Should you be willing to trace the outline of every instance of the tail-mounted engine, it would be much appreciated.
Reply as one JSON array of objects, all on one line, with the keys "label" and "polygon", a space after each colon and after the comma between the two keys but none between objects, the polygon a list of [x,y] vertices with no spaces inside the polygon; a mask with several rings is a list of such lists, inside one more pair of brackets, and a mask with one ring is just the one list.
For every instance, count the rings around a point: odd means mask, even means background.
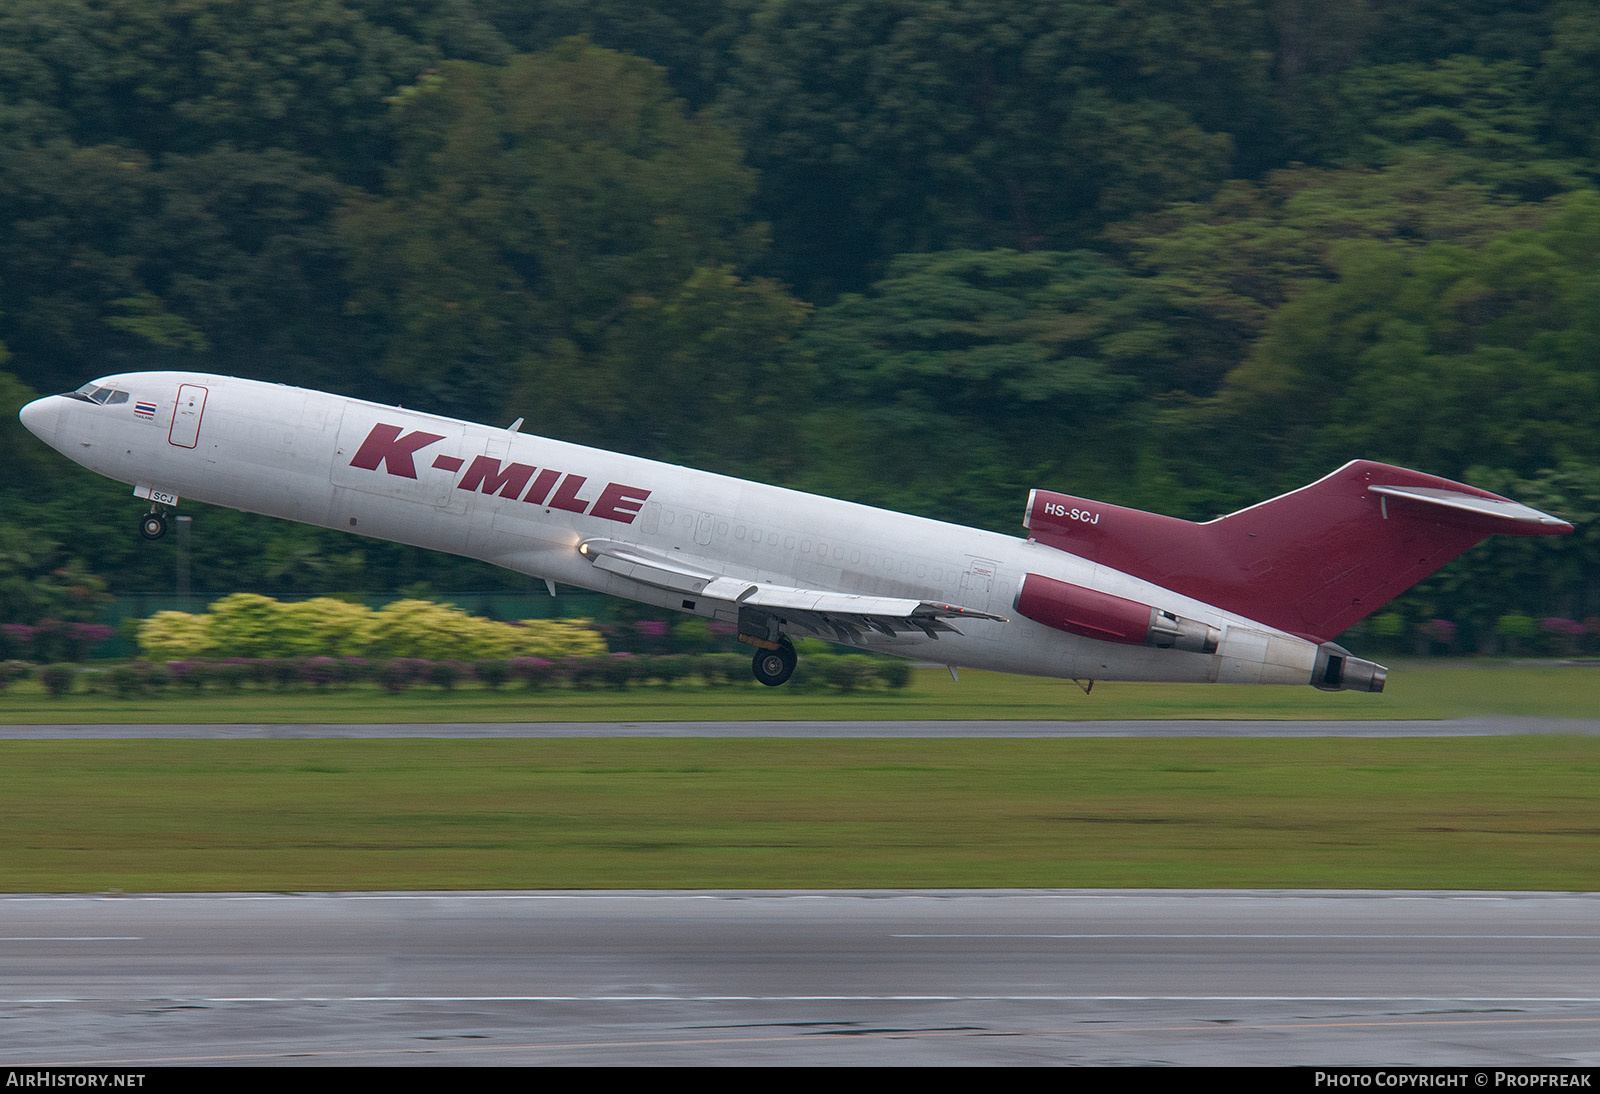
[{"label": "tail-mounted engine", "polygon": [[1209,654],[1216,651],[1221,635],[1217,628],[1136,601],[1031,573],[1026,575],[1014,604],[1019,613],[1047,626],[1080,636],[1112,642]]},{"label": "tail-mounted engine", "polygon": [[1386,682],[1387,670],[1384,666],[1354,657],[1342,647],[1332,642],[1325,642],[1319,646],[1311,682],[1318,689],[1330,691],[1347,690],[1382,692]]}]

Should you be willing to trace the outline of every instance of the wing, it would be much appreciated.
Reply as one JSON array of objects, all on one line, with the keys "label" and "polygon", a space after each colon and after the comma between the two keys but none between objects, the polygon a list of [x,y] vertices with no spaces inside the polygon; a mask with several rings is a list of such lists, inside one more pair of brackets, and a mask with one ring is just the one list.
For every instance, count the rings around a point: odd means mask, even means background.
[{"label": "wing", "polygon": [[950,619],[983,619],[1007,622],[1006,618],[966,607],[907,598],[886,597],[793,587],[717,574],[703,561],[692,557],[680,559],[629,544],[596,538],[580,544],[579,551],[599,569],[649,585],[761,611],[824,637],[854,642],[867,629],[891,636],[916,630],[934,639],[943,631],[959,632]]}]

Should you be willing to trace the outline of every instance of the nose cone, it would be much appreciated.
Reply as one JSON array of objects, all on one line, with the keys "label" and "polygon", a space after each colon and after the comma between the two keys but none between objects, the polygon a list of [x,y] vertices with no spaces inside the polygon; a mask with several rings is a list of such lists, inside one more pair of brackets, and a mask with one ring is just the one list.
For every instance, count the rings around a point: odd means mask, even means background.
[{"label": "nose cone", "polygon": [[19,416],[22,423],[27,429],[46,443],[54,446],[61,410],[61,397],[52,395],[32,401],[20,409]]}]

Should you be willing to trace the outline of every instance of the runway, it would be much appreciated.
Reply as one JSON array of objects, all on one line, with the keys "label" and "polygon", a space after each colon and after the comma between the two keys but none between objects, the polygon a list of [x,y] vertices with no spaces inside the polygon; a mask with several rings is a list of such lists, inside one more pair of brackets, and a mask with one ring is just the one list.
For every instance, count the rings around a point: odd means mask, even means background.
[{"label": "runway", "polygon": [[0,897],[0,1064],[142,1066],[185,1064],[791,1064],[834,1065],[1176,1064],[1600,1066],[1600,894],[1072,891],[519,893]]},{"label": "runway", "polygon": [[100,739],[497,738],[645,737],[778,738],[1112,737],[1444,737],[1549,734],[1600,735],[1600,719],[1551,718],[1494,716],[1468,719],[1307,721],[1257,720],[925,721],[753,721],[299,724],[289,723],[0,725],[0,740]]}]

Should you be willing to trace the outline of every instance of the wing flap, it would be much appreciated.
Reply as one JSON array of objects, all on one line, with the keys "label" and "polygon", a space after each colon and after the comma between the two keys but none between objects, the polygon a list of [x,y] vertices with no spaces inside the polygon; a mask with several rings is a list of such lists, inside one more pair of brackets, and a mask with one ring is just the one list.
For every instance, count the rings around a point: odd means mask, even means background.
[{"label": "wing flap", "polygon": [[821,636],[852,642],[868,629],[891,637],[915,630],[935,639],[940,632],[956,631],[951,619],[981,619],[1007,622],[1007,618],[968,607],[909,598],[889,597],[794,587],[713,573],[709,564],[695,558],[679,559],[632,545],[597,539],[580,544],[579,549],[596,567],[642,583],[766,613]]}]

